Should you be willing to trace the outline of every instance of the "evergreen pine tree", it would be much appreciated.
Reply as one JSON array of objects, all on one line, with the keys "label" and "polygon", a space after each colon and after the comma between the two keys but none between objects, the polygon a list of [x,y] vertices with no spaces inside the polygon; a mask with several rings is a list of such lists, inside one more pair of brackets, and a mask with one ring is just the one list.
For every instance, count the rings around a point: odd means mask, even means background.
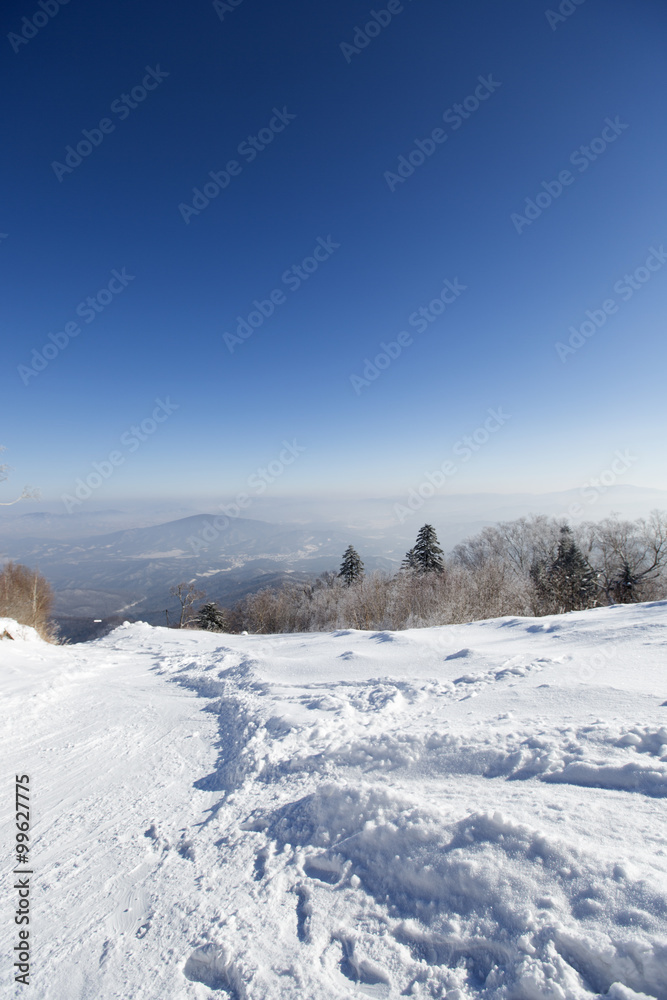
[{"label": "evergreen pine tree", "polygon": [[435,529],[430,525],[426,524],[420,530],[413,550],[412,551],[416,568],[419,573],[437,572],[441,574],[444,570],[444,565],[442,559],[442,550],[438,545]]},{"label": "evergreen pine tree", "polygon": [[196,624],[199,629],[216,632],[225,631],[227,625],[227,621],[224,612],[213,602],[206,602],[199,610],[195,619]]},{"label": "evergreen pine tree", "polygon": [[411,548],[406,554],[401,565],[401,570],[408,571],[414,571],[418,569],[415,553],[415,549]]},{"label": "evergreen pine tree", "polygon": [[349,586],[358,581],[364,576],[364,569],[363,564],[358,554],[352,545],[349,545],[343,556],[343,560],[338,576],[342,578],[347,586]]},{"label": "evergreen pine tree", "polygon": [[625,558],[622,560],[615,578],[611,582],[611,595],[615,603],[632,603],[636,600],[635,593],[638,579],[632,572],[628,560]]},{"label": "evergreen pine tree", "polygon": [[581,610],[592,606],[598,589],[594,574],[577,544],[569,527],[563,526],[561,532],[557,555],[551,570],[552,588],[559,604],[564,611]]},{"label": "evergreen pine tree", "polygon": [[549,613],[562,613],[575,610],[582,610],[594,606],[598,587],[595,575],[577,544],[568,525],[560,529],[560,537],[556,555],[551,563],[543,562],[532,566],[530,574],[544,612]]}]

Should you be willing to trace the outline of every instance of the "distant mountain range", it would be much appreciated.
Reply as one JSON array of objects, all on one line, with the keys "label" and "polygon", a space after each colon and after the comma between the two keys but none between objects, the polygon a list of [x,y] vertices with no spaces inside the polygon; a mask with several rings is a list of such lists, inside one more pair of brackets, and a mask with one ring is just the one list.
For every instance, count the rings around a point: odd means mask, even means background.
[{"label": "distant mountain range", "polygon": [[[102,619],[124,615],[164,625],[166,608],[175,616],[178,605],[168,591],[181,581],[195,581],[197,587],[206,591],[208,598],[227,605],[262,587],[277,584],[289,578],[302,580],[339,567],[344,549],[351,543],[362,544],[347,532],[292,525],[278,525],[250,519],[196,515],[154,526],[130,529],[69,541],[38,538],[4,538],[1,542],[5,557],[37,568],[50,581],[56,593],[55,615],[68,632],[66,619]],[[372,555],[365,560],[368,569],[393,569],[393,560]]]}]

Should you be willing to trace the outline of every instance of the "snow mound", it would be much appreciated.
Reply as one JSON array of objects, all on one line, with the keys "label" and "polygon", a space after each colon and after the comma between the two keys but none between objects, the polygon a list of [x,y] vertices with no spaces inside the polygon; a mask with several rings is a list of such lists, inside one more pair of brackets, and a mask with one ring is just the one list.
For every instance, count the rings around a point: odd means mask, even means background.
[{"label": "snow mound", "polygon": [[47,644],[39,635],[35,629],[29,626],[17,623],[14,619],[8,618],[0,617],[0,640],[17,640],[21,642]]}]

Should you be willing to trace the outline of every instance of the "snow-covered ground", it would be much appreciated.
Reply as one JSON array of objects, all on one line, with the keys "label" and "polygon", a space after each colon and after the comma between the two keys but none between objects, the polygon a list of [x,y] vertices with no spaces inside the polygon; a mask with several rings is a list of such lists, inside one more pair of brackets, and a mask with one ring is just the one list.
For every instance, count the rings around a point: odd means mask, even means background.
[{"label": "snow-covered ground", "polygon": [[[50,647],[4,619],[0,626],[14,637],[0,640],[3,718],[5,884],[10,899],[2,925],[4,995],[56,1000],[111,1000],[398,998],[549,1000],[667,998],[667,601],[538,619],[507,619],[426,630],[235,637],[125,625],[100,641],[73,647]],[[31,986],[13,985],[10,952],[17,942],[8,850],[14,839],[14,772],[30,774],[34,823],[32,845]]]}]

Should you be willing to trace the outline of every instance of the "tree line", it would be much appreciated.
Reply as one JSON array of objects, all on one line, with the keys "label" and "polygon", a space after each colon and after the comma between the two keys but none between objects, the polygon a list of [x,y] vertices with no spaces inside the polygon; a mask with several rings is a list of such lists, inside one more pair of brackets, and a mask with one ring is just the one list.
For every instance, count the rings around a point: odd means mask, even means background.
[{"label": "tree line", "polygon": [[181,625],[213,631],[271,633],[309,631],[329,631],[340,628],[395,629],[451,624],[509,615],[534,616],[557,614],[608,605],[667,598],[667,514],[654,510],[648,519],[627,521],[614,517],[573,527],[564,521],[539,514],[489,526],[456,547],[445,557],[432,524],[423,525],[397,573],[365,572],[361,557],[352,545],[345,550],[339,572],[329,571],[313,581],[263,588],[226,609],[209,600],[195,608],[200,593],[180,584]]}]

